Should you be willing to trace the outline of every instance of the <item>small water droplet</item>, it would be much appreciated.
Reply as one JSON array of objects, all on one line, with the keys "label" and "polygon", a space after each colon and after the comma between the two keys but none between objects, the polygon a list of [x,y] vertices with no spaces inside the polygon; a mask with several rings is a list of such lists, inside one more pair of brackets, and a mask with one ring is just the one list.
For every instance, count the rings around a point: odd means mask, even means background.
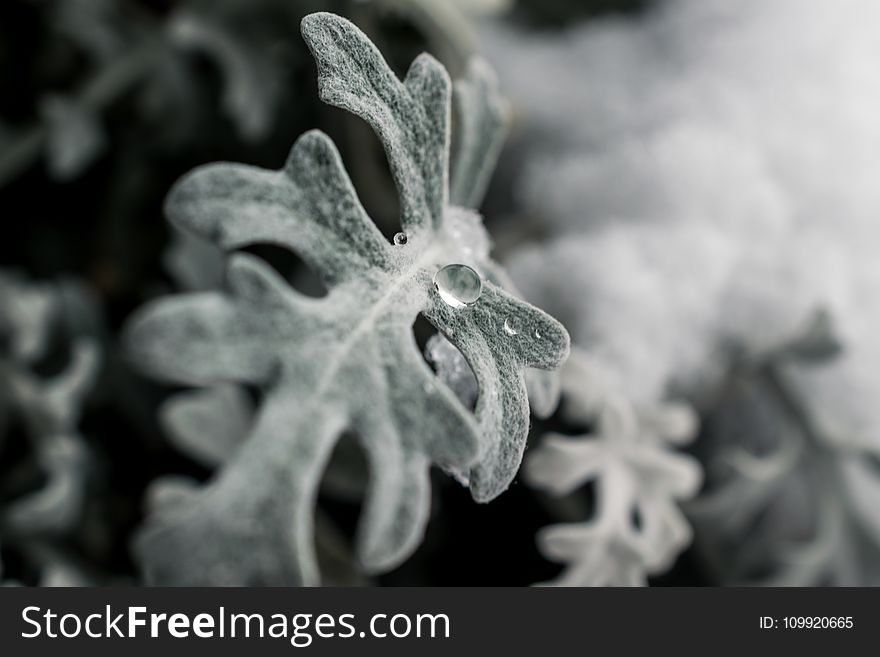
[{"label": "small water droplet", "polygon": [[455,308],[460,308],[473,303],[478,300],[482,292],[482,281],[479,275],[471,268],[462,264],[451,264],[443,267],[434,275],[433,282],[436,289],[441,298],[449,305]]},{"label": "small water droplet", "polygon": [[534,332],[535,338],[540,339],[542,338],[542,334],[539,328],[536,328]]},{"label": "small water droplet", "polygon": [[503,330],[507,335],[514,336],[518,334],[518,332],[509,319],[505,319],[503,326]]},{"label": "small water droplet", "polygon": [[407,244],[408,240],[407,234],[403,232],[399,232],[394,235],[393,239],[394,245],[403,245]]}]

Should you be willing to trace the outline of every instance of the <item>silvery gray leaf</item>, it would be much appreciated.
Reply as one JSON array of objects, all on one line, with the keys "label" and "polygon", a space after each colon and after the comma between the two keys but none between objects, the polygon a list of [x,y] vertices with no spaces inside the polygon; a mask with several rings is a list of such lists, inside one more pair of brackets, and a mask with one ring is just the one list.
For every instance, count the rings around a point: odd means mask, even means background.
[{"label": "silvery gray leaf", "polygon": [[573,399],[574,421],[588,420],[596,427],[592,434],[574,437],[551,433],[531,452],[525,464],[524,475],[529,483],[556,496],[567,495],[588,482],[594,482],[596,505],[594,515],[582,524],[563,524],[546,527],[539,532],[538,545],[547,558],[565,563],[565,571],[551,584],[582,586],[625,586],[645,584],[648,574],[656,574],[669,568],[678,554],[691,540],[691,529],[676,502],[694,496],[701,483],[701,470],[695,459],[669,450],[669,446],[694,438],[696,423],[681,405],[638,412],[625,396],[608,384],[608,380],[585,353],[574,350],[563,372],[563,391],[567,399]]},{"label": "silvery gray leaf", "polygon": [[[315,584],[320,580],[313,545],[313,510],[317,488],[334,445],[345,430],[357,434],[372,472],[355,551],[369,572],[390,569],[407,557],[422,538],[430,502],[429,469],[432,462],[468,480],[475,500],[489,501],[509,486],[522,456],[530,413],[524,380],[526,368],[557,368],[568,354],[568,335],[559,323],[490,281],[486,268],[492,263],[448,230],[448,218],[464,211],[448,204],[450,81],[443,67],[427,54],[416,58],[403,82],[396,78],[372,43],[350,22],[323,12],[304,18],[303,34],[318,64],[320,98],[365,118],[383,142],[400,199],[402,232],[406,237],[390,244],[365,214],[330,138],[315,130],[300,137],[280,172],[227,163],[201,167],[182,179],[170,193],[166,210],[173,223],[226,249],[267,242],[289,248],[318,273],[330,291],[325,298],[302,297],[260,259],[242,253],[230,256],[225,290],[169,297],[146,305],[131,321],[126,340],[129,353],[145,370],[168,381],[201,387],[232,381],[259,386],[265,393],[249,436],[234,459],[186,504],[153,516],[139,537],[137,552],[150,581],[165,583],[262,584]],[[464,354],[479,383],[480,393],[473,415],[432,373],[416,346],[411,327],[420,312]],[[516,336],[504,331],[506,320],[522,328]],[[471,230],[483,229],[472,212]]]},{"label": "silvery gray leaf", "polygon": [[[45,476],[45,481],[36,489],[5,501],[0,508],[0,535],[11,543],[36,538],[52,538],[71,530],[80,521],[85,501],[88,472],[91,456],[77,429],[86,395],[94,385],[100,362],[100,348],[95,338],[75,333],[77,328],[90,326],[90,318],[71,315],[88,314],[89,305],[78,286],[70,283],[31,283],[15,275],[0,272],[0,382],[0,420],[18,419],[28,443],[24,450],[35,462]],[[34,366],[49,350],[50,338],[54,333],[60,341],[68,343],[70,358],[63,370],[50,376],[41,375]],[[6,422],[0,422],[0,442],[5,438]]]},{"label": "silvery gray leaf", "polygon": [[[527,390],[532,414],[539,418],[544,419],[550,417],[557,407],[561,390],[561,379],[559,370],[528,369],[525,376]],[[521,294],[504,268],[493,262],[485,265],[487,274],[491,280],[516,296],[521,297]],[[530,336],[538,339],[542,338],[539,328],[535,328]],[[507,329],[501,328],[507,332],[512,328],[518,332],[519,328],[508,326]]]}]

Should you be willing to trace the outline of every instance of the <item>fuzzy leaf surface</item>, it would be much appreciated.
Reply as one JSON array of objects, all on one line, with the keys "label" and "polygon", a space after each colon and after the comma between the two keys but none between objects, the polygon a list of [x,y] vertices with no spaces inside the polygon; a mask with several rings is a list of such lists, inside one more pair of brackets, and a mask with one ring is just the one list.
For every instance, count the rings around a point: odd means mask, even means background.
[{"label": "fuzzy leaf surface", "polygon": [[[322,12],[304,18],[302,32],[318,64],[320,98],[365,118],[383,142],[400,199],[405,244],[390,244],[366,215],[330,138],[314,130],[298,139],[283,170],[269,171],[241,165],[217,164],[196,169],[177,184],[167,200],[168,217],[179,227],[231,251],[255,243],[270,243],[290,249],[318,273],[330,292],[323,298],[304,297],[257,257],[237,252],[229,257],[226,289],[164,298],[145,307],[132,322],[127,338],[131,355],[148,371],[166,380],[200,387],[232,382],[258,386],[264,394],[249,436],[234,458],[207,486],[155,517],[142,534],[138,549],[150,580],[163,583],[314,584],[320,580],[313,547],[313,509],[318,486],[334,445],[345,430],[357,434],[372,473],[355,546],[361,562],[370,572],[392,568],[410,554],[422,537],[430,506],[429,469],[433,463],[469,482],[475,500],[488,501],[507,488],[519,465],[528,427],[529,408],[524,378],[526,368],[557,368],[568,353],[568,335],[558,322],[497,286],[488,278],[488,248],[473,248],[482,223],[474,212],[448,205],[450,80],[441,65],[427,54],[415,59],[404,81],[397,80],[375,47],[352,23]],[[419,312],[460,349],[477,377],[480,392],[474,413],[469,412],[425,364],[411,331]],[[455,309],[440,298],[431,280],[439,268],[451,263],[468,264],[483,276],[482,296],[471,305]],[[501,329],[506,318],[515,318],[523,332],[512,338]]]}]

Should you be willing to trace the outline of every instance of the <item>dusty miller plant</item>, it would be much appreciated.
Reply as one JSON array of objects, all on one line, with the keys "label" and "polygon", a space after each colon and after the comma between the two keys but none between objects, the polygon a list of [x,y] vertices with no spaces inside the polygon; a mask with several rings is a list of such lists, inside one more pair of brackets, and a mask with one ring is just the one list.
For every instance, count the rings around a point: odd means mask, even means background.
[{"label": "dusty miller plant", "polygon": [[714,577],[723,584],[752,584],[788,586],[843,585],[875,585],[880,579],[876,564],[880,533],[875,503],[880,486],[877,474],[880,451],[871,443],[859,443],[850,436],[838,437],[820,422],[798,382],[812,370],[818,375],[842,355],[843,349],[827,313],[821,311],[792,338],[773,348],[744,360],[730,375],[707,422],[704,449],[711,455],[707,460],[707,491],[687,507],[697,530],[697,551]]},{"label": "dusty miller plant", "polygon": [[593,426],[589,434],[575,437],[555,433],[547,434],[525,462],[526,481],[557,496],[566,495],[592,481],[596,508],[587,522],[576,524],[564,523],[545,527],[537,536],[539,547],[546,558],[567,564],[563,572],[552,584],[583,586],[626,586],[645,585],[648,575],[661,573],[670,567],[681,550],[690,543],[692,531],[677,502],[694,496],[701,482],[701,469],[694,459],[671,449],[696,437],[696,414],[685,404],[667,402],[638,410],[596,361],[580,350],[574,350],[563,370],[562,383],[567,421]]},{"label": "dusty miller plant", "polygon": [[[132,321],[127,338],[130,354],[145,370],[168,381],[200,387],[235,382],[258,386],[264,394],[248,438],[225,467],[205,487],[158,508],[140,535],[136,549],[149,582],[184,584],[314,584],[320,582],[313,546],[313,506],[323,470],[342,432],[357,433],[371,472],[355,548],[366,571],[381,571],[399,564],[420,543],[430,506],[429,469],[435,464],[469,485],[476,501],[490,501],[509,485],[519,465],[529,424],[526,368],[554,369],[568,356],[568,335],[559,323],[500,287],[503,276],[488,256],[489,242],[477,213],[449,201],[476,195],[448,188],[451,81],[442,66],[428,54],[416,58],[403,82],[396,78],[372,43],[351,23],[330,13],[306,16],[301,31],[318,65],[320,98],[366,119],[384,146],[400,200],[402,233],[390,245],[362,208],[331,140],[316,130],[298,139],[283,170],[270,171],[234,164],[209,164],[184,177],[169,194],[166,211],[173,223],[230,251],[252,243],[273,243],[292,250],[320,275],[330,292],[318,300],[300,295],[260,259],[239,252],[229,255],[226,286],[221,290],[163,298],[146,306]],[[420,313],[464,354],[478,381],[480,393],[473,414],[433,375],[413,339],[412,324]],[[440,267],[464,264],[480,274],[481,294],[467,304],[448,303],[432,282]],[[487,163],[470,157],[465,181],[484,180]],[[488,120],[476,124],[503,130],[503,122]],[[470,71],[478,82],[487,72],[477,66]],[[492,134],[469,144],[496,143]]]},{"label": "dusty miller plant", "polygon": [[[51,574],[60,574],[62,566],[47,543],[73,529],[81,519],[85,501],[90,453],[78,429],[83,403],[98,373],[100,349],[96,338],[75,334],[70,315],[90,313],[90,304],[83,290],[73,283],[46,284],[32,283],[14,273],[0,272],[0,445],[9,440],[25,438],[29,444],[23,451],[46,477],[42,485],[13,496],[0,505],[0,541],[7,544],[26,543],[45,584],[60,580]],[[38,366],[55,341],[67,346],[70,352],[67,364],[61,371],[48,375],[42,373]],[[3,493],[6,499],[15,491],[15,481],[26,477],[27,465],[21,462],[19,469],[10,469]],[[22,427],[22,434],[10,432],[14,424]]]}]

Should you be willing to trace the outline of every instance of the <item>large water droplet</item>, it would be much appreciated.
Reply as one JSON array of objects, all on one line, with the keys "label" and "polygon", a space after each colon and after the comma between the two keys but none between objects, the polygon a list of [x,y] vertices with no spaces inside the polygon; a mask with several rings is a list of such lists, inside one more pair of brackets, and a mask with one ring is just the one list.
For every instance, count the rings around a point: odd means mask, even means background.
[{"label": "large water droplet", "polygon": [[403,232],[399,232],[394,235],[393,239],[394,245],[403,245],[407,244],[408,240],[407,234]]},{"label": "large water droplet", "polygon": [[449,305],[455,308],[460,308],[473,303],[479,299],[482,291],[482,281],[479,275],[471,268],[462,264],[451,264],[443,267],[434,275],[433,282],[441,298]]},{"label": "large water droplet", "polygon": [[540,339],[542,338],[542,334],[540,329],[538,328],[536,328],[534,332],[535,338]]},{"label": "large water droplet", "polygon": [[518,334],[518,332],[509,318],[504,320],[503,329],[507,335],[514,336]]}]

